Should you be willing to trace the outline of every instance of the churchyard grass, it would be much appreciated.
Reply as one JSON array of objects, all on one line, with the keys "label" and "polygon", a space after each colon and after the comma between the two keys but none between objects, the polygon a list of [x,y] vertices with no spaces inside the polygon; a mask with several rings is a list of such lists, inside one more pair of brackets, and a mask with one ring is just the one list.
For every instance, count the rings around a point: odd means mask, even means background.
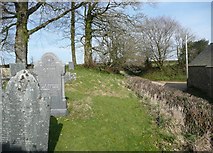
[{"label": "churchyard grass", "polygon": [[69,115],[65,117],[51,117],[49,143],[49,150],[62,151],[128,151],[155,150],[159,150],[158,145],[164,139],[165,135],[162,137],[156,124],[154,118],[150,113],[146,106],[141,104],[139,98],[131,91],[126,88],[124,82],[125,78],[122,76],[99,71],[92,69],[88,69],[78,66],[76,66],[74,71],[77,75],[77,79],[66,83],[65,88],[65,92],[68,104]]}]

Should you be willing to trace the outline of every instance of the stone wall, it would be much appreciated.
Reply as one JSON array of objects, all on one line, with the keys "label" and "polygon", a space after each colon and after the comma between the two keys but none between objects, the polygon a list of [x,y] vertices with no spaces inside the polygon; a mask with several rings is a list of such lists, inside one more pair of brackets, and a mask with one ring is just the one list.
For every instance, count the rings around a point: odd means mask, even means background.
[{"label": "stone wall", "polygon": [[207,94],[212,98],[213,98],[212,95],[212,89],[211,91],[213,84],[211,75],[212,77],[213,75],[213,68],[209,67],[199,66],[192,66],[190,67],[189,68],[189,77],[187,81],[188,88],[189,87],[194,87],[201,90]]},{"label": "stone wall", "polygon": [[207,68],[207,72],[209,80],[209,86],[208,84],[209,87],[208,94],[212,99],[213,97],[213,67],[207,67],[206,70]]}]

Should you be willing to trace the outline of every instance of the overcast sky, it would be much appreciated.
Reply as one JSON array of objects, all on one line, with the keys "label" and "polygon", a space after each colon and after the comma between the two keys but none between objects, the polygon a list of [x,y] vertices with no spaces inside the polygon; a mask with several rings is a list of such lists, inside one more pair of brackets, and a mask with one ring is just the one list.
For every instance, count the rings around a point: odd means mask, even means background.
[{"label": "overcast sky", "polygon": [[[169,16],[177,21],[183,26],[190,29],[193,34],[199,39],[203,38],[209,40],[209,42],[213,42],[211,40],[211,3],[207,0],[203,0],[209,2],[159,2],[152,6],[148,5],[144,5],[139,11],[140,11],[149,17],[164,16]],[[36,33],[31,36],[29,43],[29,50],[28,61],[30,62],[32,58],[34,62],[40,59],[43,54],[47,52],[52,52],[56,54],[63,63],[68,63],[71,59],[71,54],[70,47],[66,45],[69,44],[69,41],[58,41],[60,37],[60,33],[48,32],[44,30],[40,30],[42,31]],[[83,49],[77,49],[77,63],[83,63]]]}]

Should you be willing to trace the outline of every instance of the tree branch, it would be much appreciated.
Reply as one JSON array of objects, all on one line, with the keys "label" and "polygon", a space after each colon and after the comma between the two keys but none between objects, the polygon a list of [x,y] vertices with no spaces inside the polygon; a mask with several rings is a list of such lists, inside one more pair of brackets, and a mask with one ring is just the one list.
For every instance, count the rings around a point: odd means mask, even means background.
[{"label": "tree branch", "polygon": [[39,6],[41,6],[46,2],[38,2],[35,6],[31,7],[27,12],[28,17],[29,16],[33,13],[41,7]]},{"label": "tree branch", "polygon": [[105,13],[109,8],[110,4],[110,2],[108,2],[107,6],[105,8],[102,12],[98,12],[92,15],[95,17],[99,15],[101,15]]},{"label": "tree branch", "polygon": [[4,16],[0,18],[0,20],[10,19],[15,18],[16,18],[16,15],[12,16]]},{"label": "tree branch", "polygon": [[91,10],[92,11],[98,3],[99,2],[94,2],[91,6],[90,8]]},{"label": "tree branch", "polygon": [[1,34],[2,36],[4,32],[5,34],[4,38],[0,39],[1,49],[3,48],[6,43],[7,38],[9,34],[9,29],[13,26],[17,24],[15,23],[12,24],[8,26],[3,28],[1,32]]},{"label": "tree branch", "polygon": [[75,8],[72,8],[66,11],[58,16],[47,21],[38,26],[33,29],[28,31],[29,36],[30,35],[41,29],[46,27],[46,26],[54,21],[55,21],[66,15],[68,13],[74,9],[76,9],[80,7],[85,3],[83,2],[79,3],[81,4],[75,6]]},{"label": "tree branch", "polygon": [[12,23],[14,24],[10,24],[10,25],[3,28],[1,32],[2,33],[7,32],[11,27],[16,25],[16,23]]},{"label": "tree branch", "polygon": [[6,5],[2,5],[3,9],[4,12],[10,14],[16,15],[16,13],[14,12],[9,11],[5,6]]}]

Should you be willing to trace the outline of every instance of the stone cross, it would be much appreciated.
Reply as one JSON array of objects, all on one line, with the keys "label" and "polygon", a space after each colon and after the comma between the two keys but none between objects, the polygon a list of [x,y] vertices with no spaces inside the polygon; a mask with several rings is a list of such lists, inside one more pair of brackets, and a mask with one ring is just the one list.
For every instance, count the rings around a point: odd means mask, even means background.
[{"label": "stone cross", "polygon": [[3,151],[48,151],[49,121],[50,123],[50,99],[45,97],[41,97],[39,85],[37,81],[33,75],[26,70],[22,70],[15,75],[15,76],[11,78],[7,85],[5,93],[3,99],[3,103],[2,107],[3,107],[2,137]]},{"label": "stone cross", "polygon": [[37,76],[38,81],[40,86],[41,86],[41,90],[44,97],[51,97],[51,105],[50,103],[51,109],[51,115],[56,116],[63,116],[67,114],[67,108],[65,96],[64,85],[64,79],[65,67],[55,54],[48,52],[50,53],[45,53],[42,57],[42,59],[35,64],[34,67],[34,72]]}]

